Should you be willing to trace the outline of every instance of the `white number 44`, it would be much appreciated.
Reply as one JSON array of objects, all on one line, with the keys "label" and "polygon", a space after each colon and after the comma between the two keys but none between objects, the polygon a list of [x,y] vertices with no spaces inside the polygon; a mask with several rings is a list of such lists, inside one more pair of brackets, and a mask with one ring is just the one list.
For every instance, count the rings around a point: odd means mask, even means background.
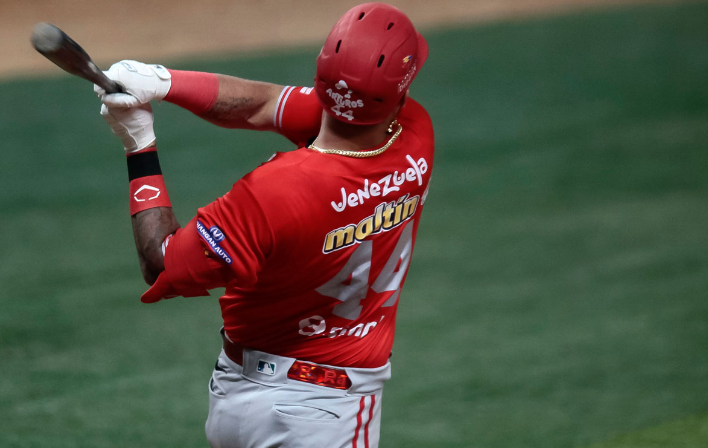
[{"label": "white number 44", "polygon": [[342,116],[346,118],[350,121],[354,120],[353,112],[352,110],[348,110],[344,112],[341,112],[341,108],[342,106],[337,104],[337,105],[331,107],[331,110],[338,116]]},{"label": "white number 44", "polygon": [[[315,290],[323,295],[334,298],[341,302],[333,310],[333,314],[351,320],[358,318],[363,308],[360,302],[367,297],[369,286],[369,274],[371,266],[372,252],[372,241],[364,241],[359,245],[340,272],[325,284]],[[388,291],[395,291],[381,307],[389,307],[395,304],[400,294],[400,285],[409,265],[412,251],[412,241],[413,219],[406,224],[392,253],[380,274],[371,286],[372,290],[377,293],[382,293]]]}]

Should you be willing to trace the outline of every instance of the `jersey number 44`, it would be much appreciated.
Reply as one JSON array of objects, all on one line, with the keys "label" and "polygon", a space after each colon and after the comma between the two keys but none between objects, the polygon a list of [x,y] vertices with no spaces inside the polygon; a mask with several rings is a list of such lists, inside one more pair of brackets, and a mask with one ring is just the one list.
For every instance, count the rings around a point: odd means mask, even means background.
[{"label": "jersey number 44", "polygon": [[376,293],[393,292],[381,307],[391,307],[396,303],[400,294],[403,279],[409,266],[413,243],[412,238],[414,221],[412,220],[406,224],[392,253],[382,270],[372,284],[370,284],[370,273],[372,262],[372,255],[373,241],[362,241],[342,269],[328,282],[316,289],[322,295],[334,298],[341,302],[333,310],[333,315],[352,320],[359,318],[363,308],[361,303],[367,296],[370,288]]}]

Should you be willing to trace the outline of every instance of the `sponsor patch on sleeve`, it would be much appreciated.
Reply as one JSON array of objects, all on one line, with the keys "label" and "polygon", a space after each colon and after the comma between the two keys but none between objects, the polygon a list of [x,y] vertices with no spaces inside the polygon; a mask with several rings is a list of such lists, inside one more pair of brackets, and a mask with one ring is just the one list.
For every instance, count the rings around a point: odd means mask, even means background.
[{"label": "sponsor patch on sleeve", "polygon": [[223,232],[217,227],[219,226],[213,226],[209,229],[209,233],[211,234],[215,241],[219,242],[223,241],[225,237],[224,236]]},{"label": "sponsor patch on sleeve", "polygon": [[233,260],[231,256],[218,244],[226,238],[223,233],[217,226],[213,226],[207,230],[206,226],[198,219],[196,226],[199,234],[205,241],[211,250],[221,259],[228,264],[232,264]]}]

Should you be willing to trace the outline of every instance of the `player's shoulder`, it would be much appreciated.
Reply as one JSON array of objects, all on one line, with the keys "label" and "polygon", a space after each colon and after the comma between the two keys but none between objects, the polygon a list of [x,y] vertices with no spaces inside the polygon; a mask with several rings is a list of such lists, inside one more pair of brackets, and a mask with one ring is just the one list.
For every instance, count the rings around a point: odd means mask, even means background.
[{"label": "player's shoulder", "polygon": [[292,151],[276,152],[265,162],[264,162],[251,173],[256,173],[260,176],[275,176],[288,178],[297,173],[293,168],[301,164],[306,161],[316,153],[303,147]]},{"label": "player's shoulder", "polygon": [[418,126],[423,126],[430,129],[432,132],[432,121],[430,116],[426,109],[417,101],[412,98],[408,98],[399,115],[398,120],[409,122]]},{"label": "player's shoulder", "polygon": [[418,119],[430,121],[430,117],[426,109],[419,102],[414,99],[409,97],[406,101],[402,111],[404,113]]},{"label": "player's shoulder", "polygon": [[407,131],[417,135],[422,140],[426,142],[431,142],[434,138],[433,126],[431,118],[426,109],[418,102],[412,98],[408,98],[397,118],[398,121]]},{"label": "player's shoulder", "polygon": [[275,153],[270,159],[237,181],[226,195],[221,199],[227,208],[257,209],[258,213],[262,213],[271,224],[275,222],[274,218],[279,216],[286,217],[293,213],[290,206],[294,198],[299,199],[311,189],[313,179],[308,179],[298,165],[308,157],[310,151],[305,149],[295,151]]},{"label": "player's shoulder", "polygon": [[313,151],[303,148],[296,149],[298,150],[283,152],[276,152],[265,162],[242,178],[242,182],[246,183],[251,191],[255,194],[259,195],[285,191],[290,187],[300,185],[307,175],[299,166],[306,163],[308,159],[314,155]]}]

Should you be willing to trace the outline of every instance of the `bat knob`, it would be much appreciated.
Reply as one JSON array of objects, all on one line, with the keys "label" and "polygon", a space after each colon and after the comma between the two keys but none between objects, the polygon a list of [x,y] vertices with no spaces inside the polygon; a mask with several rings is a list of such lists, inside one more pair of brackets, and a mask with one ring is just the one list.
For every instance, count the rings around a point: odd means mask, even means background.
[{"label": "bat knob", "polygon": [[41,53],[50,53],[59,49],[62,45],[64,33],[58,28],[50,23],[40,22],[35,25],[31,37],[31,43],[36,50]]}]

